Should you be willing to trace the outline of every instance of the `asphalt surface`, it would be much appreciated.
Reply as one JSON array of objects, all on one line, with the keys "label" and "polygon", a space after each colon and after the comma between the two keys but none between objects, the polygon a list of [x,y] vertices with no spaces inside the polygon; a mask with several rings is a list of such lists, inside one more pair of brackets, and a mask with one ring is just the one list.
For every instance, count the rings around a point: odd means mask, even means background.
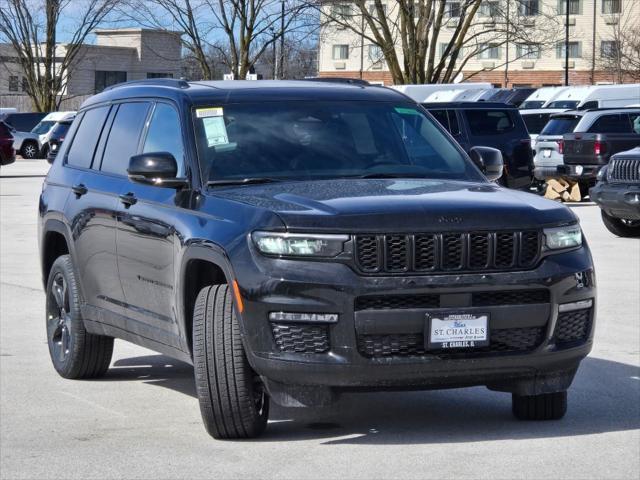
[{"label": "asphalt surface", "polygon": [[16,478],[364,478],[640,478],[640,240],[616,238],[603,227],[597,207],[588,204],[574,205],[594,254],[599,290],[597,330],[594,350],[583,363],[569,394],[569,412],[562,421],[537,423],[519,422],[510,415],[510,396],[481,388],[409,393],[364,393],[345,395],[333,407],[302,410],[273,407],[267,433],[259,440],[227,442],[211,440],[202,427],[191,366],[122,341],[117,341],[112,366],[106,378],[98,381],[71,381],[60,378],[50,364],[45,334],[44,301],[39,271],[36,232],[37,201],[47,164],[43,161],[20,161],[1,170],[0,178],[0,478]]}]

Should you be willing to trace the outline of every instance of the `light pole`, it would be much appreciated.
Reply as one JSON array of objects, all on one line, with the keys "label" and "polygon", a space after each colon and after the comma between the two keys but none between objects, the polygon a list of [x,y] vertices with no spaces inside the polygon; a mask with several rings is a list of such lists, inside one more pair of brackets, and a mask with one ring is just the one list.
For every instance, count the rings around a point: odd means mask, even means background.
[{"label": "light pole", "polygon": [[281,34],[280,41],[280,54],[279,73],[279,77],[281,80],[284,79],[284,73],[285,39],[285,1],[281,0],[281,23],[280,36]]},{"label": "light pole", "polygon": [[270,32],[272,36],[272,55],[273,65],[272,78],[275,80],[277,77],[277,50],[276,37],[275,30],[273,27],[269,27]]},{"label": "light pole", "polygon": [[565,0],[565,11],[566,9],[565,16],[565,74],[564,85],[567,86],[569,85],[569,24],[570,18],[569,14],[570,0]]}]

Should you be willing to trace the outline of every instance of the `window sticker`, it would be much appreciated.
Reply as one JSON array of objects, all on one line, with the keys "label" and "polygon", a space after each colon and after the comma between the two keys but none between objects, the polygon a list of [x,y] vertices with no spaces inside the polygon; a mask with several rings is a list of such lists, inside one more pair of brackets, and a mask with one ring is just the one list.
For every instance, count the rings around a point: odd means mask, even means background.
[{"label": "window sticker", "polygon": [[203,118],[203,124],[207,141],[209,147],[214,147],[220,145],[225,145],[229,143],[226,127],[224,121],[224,117],[220,116],[212,116]]},{"label": "window sticker", "polygon": [[396,107],[395,106],[395,111],[400,114],[415,115],[420,115],[420,112],[412,108]]},{"label": "window sticker", "polygon": [[196,117],[198,118],[221,117],[225,114],[222,107],[210,107],[208,108],[202,108],[196,109]]}]

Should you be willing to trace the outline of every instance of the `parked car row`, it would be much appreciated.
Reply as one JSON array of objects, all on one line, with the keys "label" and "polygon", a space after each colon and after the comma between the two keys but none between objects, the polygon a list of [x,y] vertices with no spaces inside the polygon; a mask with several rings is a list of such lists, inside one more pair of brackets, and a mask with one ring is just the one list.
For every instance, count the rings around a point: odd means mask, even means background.
[{"label": "parked car row", "polygon": [[51,134],[57,126],[61,123],[72,121],[75,115],[74,111],[67,111],[63,112],[39,113],[21,113],[11,112],[3,114],[1,120],[12,128],[13,146],[16,152],[24,158],[30,159],[39,158],[46,158],[51,148]]}]

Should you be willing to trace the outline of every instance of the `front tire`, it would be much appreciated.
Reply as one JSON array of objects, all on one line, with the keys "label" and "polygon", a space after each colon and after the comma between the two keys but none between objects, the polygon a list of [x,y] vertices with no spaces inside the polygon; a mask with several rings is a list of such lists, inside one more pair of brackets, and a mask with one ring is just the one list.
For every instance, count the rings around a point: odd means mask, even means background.
[{"label": "front tire", "polygon": [[520,420],[557,420],[563,418],[567,410],[567,391],[528,396],[512,395],[512,409],[514,416]]},{"label": "front tire", "polygon": [[260,435],[266,427],[269,408],[269,398],[259,378],[249,365],[242,342],[238,320],[233,307],[233,298],[228,285],[206,286],[200,291],[196,300],[193,317],[193,355],[196,386],[203,422],[208,433],[216,439],[229,439],[252,438]]},{"label": "front tire", "polygon": [[90,334],[85,329],[80,310],[81,299],[70,255],[63,255],[56,259],[49,274],[46,293],[46,313],[47,339],[51,358],[54,368],[62,377],[70,379],[85,379],[102,377],[107,371],[112,357],[114,341],[112,337]]},{"label": "front tire", "polygon": [[39,151],[38,145],[34,142],[27,142],[22,145],[20,152],[21,156],[26,159],[34,159],[38,157]]},{"label": "front tire", "polygon": [[601,210],[601,214],[604,225],[612,234],[622,237],[640,237],[640,220],[631,221],[629,220],[624,220],[608,215],[605,211]]}]

